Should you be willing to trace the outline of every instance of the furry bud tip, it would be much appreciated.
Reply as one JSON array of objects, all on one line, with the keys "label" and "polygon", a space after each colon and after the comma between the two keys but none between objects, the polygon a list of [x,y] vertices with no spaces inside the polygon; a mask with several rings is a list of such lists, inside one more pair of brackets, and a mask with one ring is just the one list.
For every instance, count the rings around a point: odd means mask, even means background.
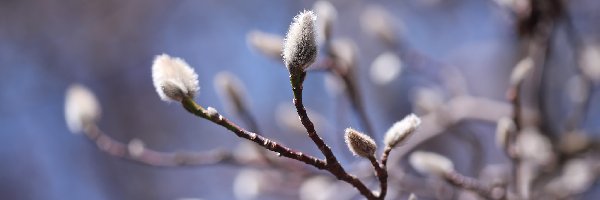
[{"label": "furry bud tip", "polygon": [[193,98],[199,89],[198,80],[198,76],[195,72],[182,58],[172,57],[166,54],[162,54],[155,57],[152,67],[152,74],[154,87],[162,100],[167,102],[174,101],[180,101],[184,98]]},{"label": "furry bud tip", "polygon": [[454,171],[454,166],[452,162],[447,158],[441,155],[430,152],[426,152],[418,151],[413,153],[412,153],[409,159],[409,162],[413,168],[419,172],[419,173],[431,175],[442,176],[447,173]]},{"label": "furry bud tip", "polygon": [[409,115],[392,125],[392,127],[386,132],[384,140],[385,145],[392,148],[397,146],[400,143],[404,141],[420,126],[421,122],[420,118],[414,114],[409,114]]},{"label": "furry bud tip", "polygon": [[303,11],[294,17],[292,24],[290,26],[283,45],[283,59],[286,66],[290,71],[304,71],[315,61],[318,51],[316,39],[316,32],[315,27],[316,15],[311,11]]},{"label": "furry bud tip", "polygon": [[89,89],[82,85],[78,84],[73,84],[67,89],[65,103],[65,117],[68,129],[73,133],[79,133],[85,130],[87,125],[96,121],[100,118],[101,110],[100,106],[95,96]]},{"label": "furry bud tip", "polygon": [[348,146],[348,147],[352,153],[356,156],[364,157],[366,158],[374,156],[377,146],[373,139],[370,137],[351,128],[347,128],[345,131],[345,141]]}]

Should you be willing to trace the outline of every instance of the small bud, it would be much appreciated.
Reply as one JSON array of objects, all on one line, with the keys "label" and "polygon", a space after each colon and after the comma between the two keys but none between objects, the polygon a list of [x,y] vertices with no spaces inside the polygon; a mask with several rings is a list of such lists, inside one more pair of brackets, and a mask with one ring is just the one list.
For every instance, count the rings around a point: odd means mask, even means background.
[{"label": "small bud", "polygon": [[257,50],[264,55],[272,58],[281,59],[281,53],[282,45],[284,40],[283,37],[278,35],[267,33],[260,31],[255,30],[247,33],[247,42],[250,47]]},{"label": "small bud", "polygon": [[394,123],[390,129],[386,132],[384,140],[385,145],[392,148],[397,146],[400,143],[404,141],[411,136],[414,131],[418,128],[421,123],[420,118],[413,114],[410,114],[404,118],[400,121]]},{"label": "small bud", "polygon": [[411,97],[415,112],[419,114],[426,114],[432,112],[436,110],[442,106],[445,100],[443,95],[441,91],[436,88],[420,87],[413,91]]},{"label": "small bud", "polygon": [[143,153],[145,150],[145,145],[141,140],[136,138],[136,139],[131,140],[127,145],[129,154],[133,157],[140,157]]},{"label": "small bud", "polygon": [[596,45],[586,45],[581,52],[580,61],[581,68],[584,74],[595,82],[596,82],[600,81],[600,46]]},{"label": "small bud", "polygon": [[77,84],[73,84],[67,89],[65,103],[65,117],[67,126],[72,133],[79,133],[83,131],[90,123],[94,123],[100,118],[101,110],[100,106],[95,96],[89,89],[84,86]]},{"label": "small bud", "polygon": [[510,84],[512,85],[516,85],[521,83],[525,78],[529,72],[533,69],[535,64],[534,60],[530,57],[526,57],[517,63],[512,72],[510,78]]},{"label": "small bud", "polygon": [[348,146],[348,147],[352,153],[356,156],[364,157],[366,158],[374,156],[377,147],[376,144],[372,138],[351,128],[347,128],[345,131],[345,141]]},{"label": "small bud", "polygon": [[239,113],[246,109],[244,97],[245,96],[243,91],[245,90],[240,80],[234,75],[228,72],[224,71],[218,73],[215,77],[214,82],[215,90],[219,93],[223,100],[229,102],[229,109],[235,113]]},{"label": "small bud", "polygon": [[516,145],[516,150],[518,154],[523,160],[532,162],[539,165],[543,165],[550,164],[554,158],[553,154],[552,145],[549,139],[541,134],[537,128],[533,127],[526,127],[519,133],[517,138]]},{"label": "small bud", "polygon": [[506,147],[508,141],[509,135],[515,132],[516,130],[516,126],[514,122],[511,118],[506,117],[502,117],[504,118],[499,119],[497,124],[496,133],[496,142],[498,146],[502,148]]},{"label": "small bud", "polygon": [[180,101],[186,97],[193,98],[199,89],[198,82],[198,76],[195,72],[182,58],[171,57],[165,54],[157,55],[152,66],[152,70],[153,82],[157,92],[162,100],[167,102],[172,101]]},{"label": "small bud", "polygon": [[380,6],[368,6],[361,16],[361,26],[365,32],[374,36],[386,43],[391,44],[397,44],[396,28],[397,29],[394,25],[399,23],[392,22],[392,18],[390,14],[386,10]]},{"label": "small bud", "polygon": [[418,200],[417,196],[413,193],[411,193],[408,198],[408,200]]},{"label": "small bud", "polygon": [[323,41],[330,40],[332,34],[333,24],[337,17],[337,12],[334,6],[328,1],[320,0],[315,2],[313,8],[319,18],[317,20],[317,30],[319,30],[319,41]]},{"label": "small bud", "polygon": [[402,71],[402,63],[399,57],[393,53],[387,52],[378,56],[373,62],[370,69],[370,77],[373,82],[378,85],[384,85],[388,84],[394,80]]},{"label": "small bud", "polygon": [[207,107],[206,111],[208,116],[212,118],[217,117],[219,114],[217,110],[215,108],[211,107]]},{"label": "small bud", "polygon": [[413,168],[419,172],[419,173],[431,175],[442,176],[447,173],[454,171],[454,166],[451,160],[441,155],[430,152],[426,152],[418,151],[414,152],[410,155],[409,162]]},{"label": "small bud", "polygon": [[292,24],[290,26],[283,45],[283,59],[286,66],[291,72],[301,71],[305,71],[315,60],[318,52],[317,47],[315,25],[316,15],[311,11],[303,11],[294,17]]},{"label": "small bud", "polygon": [[347,38],[339,38],[341,39],[336,39],[332,41],[331,46],[331,52],[336,59],[336,61],[341,69],[343,73],[347,73],[355,67],[357,63],[357,59],[358,49],[355,43],[351,39]]}]

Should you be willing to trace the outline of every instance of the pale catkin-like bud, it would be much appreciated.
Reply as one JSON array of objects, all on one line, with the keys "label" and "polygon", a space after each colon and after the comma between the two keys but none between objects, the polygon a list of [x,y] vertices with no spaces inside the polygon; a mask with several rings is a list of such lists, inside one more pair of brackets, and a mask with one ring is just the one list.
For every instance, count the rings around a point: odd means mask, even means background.
[{"label": "pale catkin-like bud", "polygon": [[318,36],[320,42],[325,41],[331,39],[333,24],[337,18],[337,12],[334,6],[328,1],[319,0],[314,3],[313,8],[319,18],[317,20],[317,29],[319,32]]},{"label": "pale catkin-like bud", "polygon": [[581,51],[580,61],[581,69],[585,75],[591,79],[596,82],[600,81],[600,46],[598,45],[585,45],[585,46]]},{"label": "pale catkin-like bud", "polygon": [[391,148],[395,147],[400,143],[404,141],[413,134],[414,131],[420,126],[421,122],[420,118],[414,114],[410,114],[404,118],[400,121],[394,123],[386,133],[385,135],[384,142],[386,146]]},{"label": "pale catkin-like bud", "polygon": [[352,39],[348,38],[340,38],[334,39],[331,43],[331,53],[336,57],[336,62],[340,62],[339,66],[343,69],[341,69],[343,73],[347,73],[355,67],[357,63],[358,48]]},{"label": "pale catkin-like bud", "polygon": [[89,89],[82,85],[78,84],[74,84],[68,87],[66,92],[65,107],[65,118],[67,125],[68,129],[73,133],[79,133],[83,131],[90,123],[94,123],[100,118],[101,110],[100,106],[95,96]]},{"label": "pale catkin-like bud", "polygon": [[442,176],[447,173],[454,171],[454,166],[451,160],[441,155],[435,153],[429,152],[418,151],[414,152],[410,155],[409,162],[414,169],[423,174],[438,176]]},{"label": "pale catkin-like bud", "polygon": [[143,153],[145,150],[145,145],[142,140],[135,138],[137,139],[132,139],[128,144],[127,146],[129,154],[133,157],[140,157]]},{"label": "pale catkin-like bud", "polygon": [[181,101],[184,97],[193,98],[199,89],[198,80],[198,76],[195,72],[182,58],[172,57],[166,54],[162,54],[155,57],[152,67],[152,74],[154,87],[162,100],[167,102],[174,101]]},{"label": "pale catkin-like bud", "polygon": [[318,51],[316,39],[316,35],[315,25],[316,15],[311,11],[303,11],[294,17],[293,21],[290,26],[283,45],[283,59],[286,66],[291,72],[304,71],[315,61]]},{"label": "pale catkin-like bud", "polygon": [[534,127],[525,127],[520,132],[517,137],[516,146],[516,150],[519,156],[525,161],[529,161],[539,165],[545,165],[549,164],[553,161],[554,157],[551,141],[546,137],[540,133],[538,129]]},{"label": "pale catkin-like bud", "polygon": [[396,29],[402,28],[400,27],[395,27],[396,22],[392,22],[392,18],[390,14],[382,7],[373,5],[366,8],[360,18],[361,26],[365,32],[372,35],[389,44],[393,44],[397,43]]},{"label": "pale catkin-like bud", "polygon": [[245,90],[242,83],[236,76],[229,72],[225,71],[219,73],[215,76],[214,83],[215,89],[219,94],[225,101],[229,102],[229,109],[235,113],[239,113],[246,109],[244,97],[245,96],[244,92]]},{"label": "pale catkin-like bud", "polygon": [[388,84],[401,74],[402,70],[402,62],[399,57],[395,54],[390,52],[386,52],[376,57],[372,64],[370,68],[370,77],[373,82],[378,85],[384,85]]},{"label": "pale catkin-like bud", "polygon": [[256,30],[253,30],[248,33],[246,37],[248,45],[254,49],[258,50],[261,53],[269,57],[274,58],[281,59],[281,51],[283,47],[284,38],[280,35],[272,34]]},{"label": "pale catkin-like bud", "polygon": [[516,125],[512,119],[507,117],[502,117],[504,118],[499,119],[497,124],[496,133],[496,142],[498,146],[502,148],[506,147],[508,141],[509,135],[515,132],[516,130]]},{"label": "pale catkin-like bud", "polygon": [[529,73],[534,67],[535,63],[532,57],[526,57],[517,63],[517,64],[512,71],[510,78],[510,84],[512,85],[516,85],[522,82]]},{"label": "pale catkin-like bud", "polygon": [[368,158],[374,156],[377,146],[373,139],[369,137],[369,136],[359,132],[351,128],[347,128],[345,131],[345,141],[348,146],[348,147],[352,153],[356,156],[358,156]]},{"label": "pale catkin-like bud", "polygon": [[408,200],[418,200],[417,196],[413,193],[411,193],[408,198]]}]

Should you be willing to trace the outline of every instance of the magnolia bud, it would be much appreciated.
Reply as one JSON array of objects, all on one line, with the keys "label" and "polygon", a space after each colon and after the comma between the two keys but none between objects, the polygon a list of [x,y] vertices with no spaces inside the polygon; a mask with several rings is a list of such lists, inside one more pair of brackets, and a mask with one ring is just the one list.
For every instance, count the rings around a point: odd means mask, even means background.
[{"label": "magnolia bud", "polygon": [[355,156],[359,156],[367,158],[370,157],[374,156],[377,147],[376,144],[372,138],[351,128],[347,128],[345,131],[345,141],[348,146],[350,150]]},{"label": "magnolia bud", "polygon": [[84,130],[89,123],[93,123],[100,118],[101,110],[100,106],[94,94],[90,90],[83,86],[78,84],[73,84],[68,88],[66,93],[65,108],[65,117],[67,125],[69,129],[72,133],[78,133]]},{"label": "magnolia bud", "polygon": [[318,52],[316,38],[315,24],[316,16],[312,11],[304,11],[295,16],[286,36],[283,47],[283,59],[286,66],[291,72],[305,71],[315,60]]},{"label": "magnolia bud", "polygon": [[315,2],[313,8],[319,17],[316,22],[317,22],[319,41],[325,41],[330,39],[332,34],[333,24],[337,17],[337,12],[334,6],[328,1],[323,1],[322,0]]},{"label": "magnolia bud", "polygon": [[418,128],[421,123],[421,119],[412,113],[401,120],[392,125],[385,135],[384,141],[385,145],[392,148],[398,146],[396,145],[404,141]]},{"label": "magnolia bud", "polygon": [[195,72],[182,58],[171,57],[165,54],[157,55],[152,66],[152,72],[153,82],[157,92],[163,101],[181,101],[184,97],[193,98],[199,89],[198,82],[198,76]]},{"label": "magnolia bud", "polygon": [[454,166],[452,162],[447,158],[441,155],[435,153],[429,152],[424,152],[418,151],[414,152],[410,155],[409,162],[414,169],[423,174],[442,176],[447,173],[454,171]]}]

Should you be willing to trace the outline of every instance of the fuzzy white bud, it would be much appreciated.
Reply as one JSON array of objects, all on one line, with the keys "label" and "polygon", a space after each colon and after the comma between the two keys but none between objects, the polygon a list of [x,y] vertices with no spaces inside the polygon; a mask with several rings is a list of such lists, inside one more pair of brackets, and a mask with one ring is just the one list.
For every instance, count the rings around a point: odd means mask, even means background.
[{"label": "fuzzy white bud", "polygon": [[516,144],[516,149],[519,155],[523,160],[532,162],[539,165],[546,165],[551,163],[554,159],[551,141],[546,137],[540,133],[538,129],[534,127],[526,127],[518,134]]},{"label": "fuzzy white bud", "polygon": [[409,162],[412,167],[420,173],[429,175],[442,176],[447,173],[454,171],[454,166],[451,160],[441,155],[430,152],[426,152],[418,151],[414,152],[410,155]]},{"label": "fuzzy white bud", "polygon": [[377,146],[373,139],[370,137],[351,128],[347,128],[345,131],[345,141],[348,147],[352,153],[356,156],[364,157],[366,158],[374,156]]},{"label": "fuzzy white bud", "polygon": [[394,123],[386,133],[384,140],[385,145],[389,147],[396,147],[400,143],[404,141],[420,126],[421,122],[420,118],[414,114],[410,114],[405,117],[400,121]]},{"label": "fuzzy white bud", "polygon": [[283,45],[283,59],[286,66],[290,70],[305,70],[315,61],[318,51],[316,39],[316,35],[315,25],[316,15],[311,11],[303,11],[294,17],[293,21],[290,26]]},{"label": "fuzzy white bud", "polygon": [[215,89],[219,94],[222,98],[224,100],[228,102],[228,106],[229,110],[235,113],[239,113],[246,109],[244,94],[245,90],[241,81],[233,74],[227,71],[223,71],[218,73],[215,77],[214,82]]},{"label": "fuzzy white bud", "polygon": [[83,131],[87,125],[96,121],[100,118],[101,110],[100,106],[95,96],[89,89],[82,85],[78,84],[73,84],[67,89],[65,103],[65,117],[68,129],[73,133],[79,133]]},{"label": "fuzzy white bud", "polygon": [[182,58],[172,57],[166,54],[156,56],[152,66],[152,74],[154,87],[162,100],[167,102],[174,101],[180,101],[186,97],[193,98],[199,89],[198,80],[198,76],[195,72]]}]

